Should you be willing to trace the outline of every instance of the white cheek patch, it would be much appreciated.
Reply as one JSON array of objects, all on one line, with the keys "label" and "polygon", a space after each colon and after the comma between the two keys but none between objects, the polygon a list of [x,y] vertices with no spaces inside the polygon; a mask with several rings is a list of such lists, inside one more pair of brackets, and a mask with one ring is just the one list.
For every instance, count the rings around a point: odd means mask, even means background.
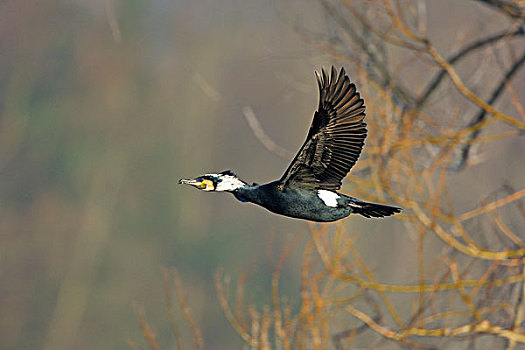
[{"label": "white cheek patch", "polygon": [[331,191],[325,190],[318,190],[318,196],[325,204],[326,205],[332,207],[337,207],[338,203],[337,204],[337,199],[341,197],[336,193]]},{"label": "white cheek patch", "polygon": [[245,183],[236,177],[228,175],[216,174],[205,174],[210,176],[214,176],[222,180],[218,182],[215,191],[233,191],[246,185],[245,184]]}]

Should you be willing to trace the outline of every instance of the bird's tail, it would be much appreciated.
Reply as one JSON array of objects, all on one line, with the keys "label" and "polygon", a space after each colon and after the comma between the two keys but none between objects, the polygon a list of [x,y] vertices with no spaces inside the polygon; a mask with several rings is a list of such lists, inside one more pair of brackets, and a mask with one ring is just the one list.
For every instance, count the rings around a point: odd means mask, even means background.
[{"label": "bird's tail", "polygon": [[368,218],[373,217],[382,217],[389,216],[401,212],[401,208],[372,203],[365,202],[357,200],[353,200],[350,205],[354,213],[359,214],[363,216]]}]

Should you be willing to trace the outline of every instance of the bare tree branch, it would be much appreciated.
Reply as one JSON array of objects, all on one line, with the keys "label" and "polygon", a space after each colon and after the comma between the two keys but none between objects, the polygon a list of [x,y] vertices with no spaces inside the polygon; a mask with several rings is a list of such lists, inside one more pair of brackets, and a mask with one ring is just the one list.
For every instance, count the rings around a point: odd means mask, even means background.
[{"label": "bare tree branch", "polygon": [[[525,35],[525,30],[524,26],[520,26],[517,30],[510,32],[505,31],[489,37],[479,40],[463,48],[458,52],[449,58],[447,62],[452,65],[468,54],[476,50],[484,47],[505,38]],[[442,69],[435,77],[415,103],[416,108],[420,108],[423,107],[432,93],[439,85],[447,73],[445,69]]]},{"label": "bare tree branch", "polygon": [[525,18],[525,13],[523,9],[523,6],[519,6],[519,5],[511,1],[495,0],[475,0],[488,5],[497,9],[507,15],[513,18]]},{"label": "bare tree branch", "polygon": [[[518,72],[525,62],[525,51],[519,60],[517,60],[513,65],[507,72],[500,83],[497,87],[493,92],[490,99],[488,100],[488,104],[491,105],[495,103],[502,93],[507,85],[515,74]],[[461,159],[457,169],[463,169],[467,162],[472,144],[472,142],[467,142],[464,146],[461,152]],[[478,114],[474,117],[468,125],[468,127],[473,127],[483,121],[487,115],[487,111],[485,109],[481,109]],[[470,135],[468,140],[471,141],[477,138],[481,132],[481,129],[475,129]]]},{"label": "bare tree branch", "polygon": [[293,153],[292,153],[279,145],[275,142],[266,134],[258,120],[252,108],[248,106],[244,106],[243,111],[244,115],[252,131],[257,139],[266,149],[280,157],[285,159],[289,159],[293,157]]}]

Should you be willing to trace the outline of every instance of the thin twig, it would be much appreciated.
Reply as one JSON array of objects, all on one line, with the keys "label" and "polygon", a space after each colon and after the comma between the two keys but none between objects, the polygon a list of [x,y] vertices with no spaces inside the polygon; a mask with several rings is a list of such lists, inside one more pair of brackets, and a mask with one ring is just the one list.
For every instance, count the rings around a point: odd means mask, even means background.
[{"label": "thin twig", "polygon": [[[512,32],[504,31],[495,35],[482,39],[468,45],[452,56],[446,61],[451,65],[453,65],[468,54],[487,45],[494,43],[502,39],[508,38],[516,36],[521,36],[525,35],[525,29],[521,25],[518,29]],[[438,86],[447,73],[446,69],[442,68],[425,90],[416,100],[415,105],[418,110],[423,107],[432,93]]]},{"label": "thin twig", "polygon": [[[493,105],[502,93],[512,78],[519,70],[525,62],[525,50],[520,59],[515,62],[512,66],[507,72],[500,83],[494,91],[491,96],[487,103],[490,105]],[[467,142],[463,147],[461,153],[461,157],[458,169],[464,168],[467,162],[472,144],[471,142]],[[485,118],[487,114],[487,109],[481,108],[479,112],[471,121],[468,125],[470,127],[474,126],[482,122]],[[478,137],[481,132],[481,129],[476,129],[469,137],[469,141],[471,141]]]},{"label": "thin twig", "polygon": [[171,275],[168,269],[164,269],[165,294],[165,300],[169,318],[172,327],[172,331],[176,341],[177,346],[176,349],[183,350],[183,344],[181,334],[176,322],[172,299]]},{"label": "thin twig", "polygon": [[513,18],[518,18],[522,19],[525,18],[525,13],[519,5],[508,1],[496,0],[476,0],[479,2],[484,3],[497,9],[501,12]]},{"label": "thin twig", "polygon": [[114,41],[119,45],[122,41],[122,37],[118,22],[115,15],[114,5],[113,0],[106,0],[105,3],[105,7],[106,17],[111,30],[112,36]]},{"label": "thin twig", "polygon": [[197,326],[192,315],[191,314],[190,310],[185,301],[180,280],[176,269],[173,273],[173,279],[178,302],[180,307],[187,322],[190,327],[193,337],[194,345],[196,349],[204,349],[204,340],[200,330]]},{"label": "thin twig", "polygon": [[498,119],[508,124],[521,129],[525,129],[525,123],[520,121],[517,119],[503,113],[494,108],[466,87],[461,79],[455,70],[439,53],[434,46],[428,43],[427,50],[435,60],[439,64],[445,69],[456,87],[463,95],[470,99],[473,103],[477,105],[488,113],[494,116],[494,118]]},{"label": "thin twig", "polygon": [[293,154],[284,148],[279,145],[275,142],[266,134],[258,120],[252,108],[248,106],[244,106],[243,111],[244,115],[254,135],[261,144],[267,149],[274,154],[280,157],[288,160],[293,157]]},{"label": "thin twig", "polygon": [[483,213],[491,211],[496,209],[507,204],[525,197],[525,189],[515,192],[504,198],[494,201],[483,206],[473,210],[465,213],[459,216],[459,221],[465,221],[470,219]]},{"label": "thin twig", "polygon": [[[514,315],[513,326],[514,330],[518,330],[523,321],[525,313],[525,287],[522,283],[519,287],[521,290],[518,296],[517,305],[517,311]],[[514,339],[510,339],[507,350],[513,350],[515,346],[517,341]],[[522,272],[525,278],[525,259],[522,259],[522,264],[521,268]]]},{"label": "thin twig", "polygon": [[155,333],[147,321],[145,311],[143,307],[138,305],[139,304],[135,304],[133,305],[136,316],[137,315],[144,339],[148,342],[149,345],[152,350],[160,350],[157,342]]},{"label": "thin twig", "polygon": [[452,328],[427,329],[415,328],[409,328],[399,332],[393,331],[374,322],[374,320],[364,313],[349,305],[345,309],[354,316],[367,324],[372,329],[382,336],[398,341],[403,340],[410,335],[433,337],[454,337],[472,334],[475,333],[493,334],[510,340],[515,340],[516,342],[525,343],[525,334],[520,333],[512,330],[508,330],[498,326],[493,325],[486,320],[476,324],[468,324],[463,326]]}]

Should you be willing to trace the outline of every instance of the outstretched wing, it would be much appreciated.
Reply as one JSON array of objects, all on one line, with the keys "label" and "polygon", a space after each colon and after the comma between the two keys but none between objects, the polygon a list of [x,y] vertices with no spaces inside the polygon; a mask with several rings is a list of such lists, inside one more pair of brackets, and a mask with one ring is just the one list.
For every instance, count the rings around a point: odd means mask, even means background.
[{"label": "outstretched wing", "polygon": [[313,121],[305,142],[280,180],[280,187],[309,187],[318,189],[337,190],[341,187],[341,182],[359,157],[367,134],[366,124],[363,120],[365,116],[365,109],[364,102],[353,83],[352,83],[342,67],[338,77],[335,69],[332,65],[330,78],[323,68],[321,76],[316,72],[317,81],[319,86],[320,96],[318,111],[314,115]]}]

